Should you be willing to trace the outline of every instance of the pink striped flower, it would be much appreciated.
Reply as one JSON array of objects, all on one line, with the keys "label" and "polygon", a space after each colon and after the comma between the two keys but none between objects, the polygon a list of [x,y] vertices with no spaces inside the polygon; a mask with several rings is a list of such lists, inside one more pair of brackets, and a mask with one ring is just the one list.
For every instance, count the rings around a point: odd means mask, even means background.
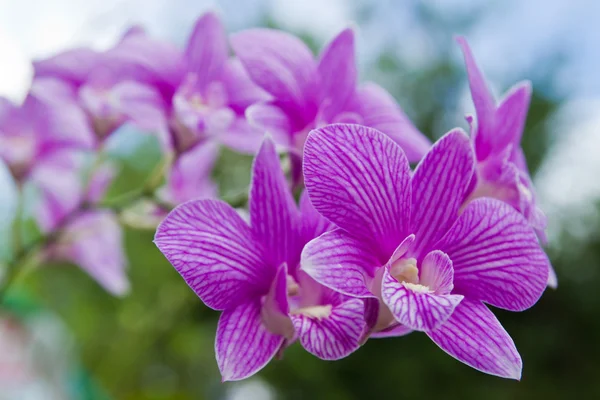
[{"label": "pink striped flower", "polygon": [[194,200],[181,205],[171,212],[157,229],[155,243],[184,279],[206,305],[222,312],[216,334],[216,358],[224,380],[239,380],[254,374],[263,367],[279,352],[297,338],[306,350],[323,359],[340,359],[357,348],[365,327],[363,301],[337,293],[317,283],[299,268],[300,254],[305,243],[329,229],[331,225],[313,209],[307,197],[303,196],[298,207],[295,203],[281,168],[274,144],[270,139],[265,139],[255,159],[249,203],[250,220],[248,224],[230,205],[218,200]]},{"label": "pink striped flower", "polygon": [[500,201],[486,198],[474,200],[461,209],[476,166],[468,137],[460,130],[451,131],[434,144],[412,174],[402,148],[376,129],[356,125],[336,124],[312,131],[305,146],[304,163],[305,182],[310,199],[316,210],[338,227],[309,242],[302,252],[301,268],[318,282],[348,296],[366,299],[367,320],[372,328],[386,336],[406,333],[408,329],[424,332],[447,353],[470,366],[490,374],[517,379],[521,376],[522,361],[511,338],[484,303],[512,311],[520,311],[532,306],[544,291],[548,274],[548,261],[527,221],[510,206]]}]

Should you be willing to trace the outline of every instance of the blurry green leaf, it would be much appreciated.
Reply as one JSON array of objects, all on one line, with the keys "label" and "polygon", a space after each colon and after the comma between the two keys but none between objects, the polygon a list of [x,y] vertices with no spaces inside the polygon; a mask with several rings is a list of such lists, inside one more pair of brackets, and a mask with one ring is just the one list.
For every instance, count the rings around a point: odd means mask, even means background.
[{"label": "blurry green leaf", "polygon": [[13,224],[17,213],[19,197],[17,186],[8,168],[2,160],[0,160],[0,236],[3,240],[0,240],[0,261],[8,261],[14,256],[13,229]]},{"label": "blurry green leaf", "polygon": [[158,138],[150,133],[142,131],[130,124],[126,124],[113,133],[106,142],[104,150],[101,156],[118,171],[106,193],[104,199],[110,202],[118,200],[142,189],[147,182],[160,167],[164,160],[165,156]]},{"label": "blurry green leaf", "polygon": [[21,248],[28,248],[35,244],[42,236],[42,233],[37,221],[36,215],[37,203],[41,199],[40,188],[31,182],[26,182],[22,189],[22,193],[21,216],[18,231]]}]

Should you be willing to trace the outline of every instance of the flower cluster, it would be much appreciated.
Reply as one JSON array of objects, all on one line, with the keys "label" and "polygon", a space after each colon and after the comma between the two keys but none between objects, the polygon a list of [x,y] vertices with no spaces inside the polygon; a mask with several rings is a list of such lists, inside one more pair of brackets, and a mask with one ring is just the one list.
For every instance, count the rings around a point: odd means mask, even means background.
[{"label": "flower cluster", "polygon": [[[205,305],[221,312],[215,344],[217,362],[224,381],[250,377],[297,340],[309,352],[325,360],[343,359],[371,338],[401,336],[414,331],[424,332],[448,354],[483,372],[518,380],[523,365],[514,343],[486,305],[518,312],[531,307],[556,279],[540,243],[544,241],[545,218],[536,205],[534,192],[520,144],[531,93],[529,83],[517,84],[498,104],[489,92],[464,37],[457,39],[464,52],[476,116],[466,118],[472,127],[470,136],[456,128],[432,144],[413,124],[386,90],[372,82],[358,84],[353,30],[342,30],[316,57],[299,38],[273,29],[250,29],[227,36],[217,16],[208,12],[197,21],[184,49],[154,39],[137,27],[131,28],[114,47],[102,52],[76,48],[35,63],[35,77],[28,97],[18,106],[3,99],[0,103],[0,155],[21,187],[34,185],[41,199],[35,206],[35,219],[43,232],[55,238],[44,251],[49,258],[75,261],[110,292],[123,295],[128,289],[118,216],[100,201],[117,173],[99,160],[91,169],[85,155],[100,153],[120,128],[129,124],[155,136],[169,159],[164,186],[151,188],[162,212],[175,207],[158,227],[154,242]],[[217,187],[210,175],[221,145],[244,154],[255,154],[246,212],[217,199]],[[408,163],[418,163],[414,172]]]}]

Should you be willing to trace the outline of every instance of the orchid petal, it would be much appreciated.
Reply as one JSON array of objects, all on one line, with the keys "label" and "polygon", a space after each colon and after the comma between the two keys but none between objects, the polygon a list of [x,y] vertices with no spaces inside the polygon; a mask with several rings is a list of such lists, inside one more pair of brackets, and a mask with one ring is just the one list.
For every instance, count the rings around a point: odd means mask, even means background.
[{"label": "orchid petal", "polygon": [[93,68],[101,60],[101,55],[95,51],[88,48],[75,48],[58,54],[52,57],[42,60],[38,60],[33,62],[35,78],[48,77],[58,78],[70,83],[75,86],[78,86],[85,82]]},{"label": "orchid petal", "polygon": [[457,295],[445,294],[441,295],[429,292],[423,292],[419,289],[427,290],[428,289],[420,285],[405,284],[396,280],[386,267],[383,278],[382,285],[382,298],[398,322],[407,327],[414,330],[425,331],[433,330],[444,323],[451,315],[455,308],[464,297],[461,295]]},{"label": "orchid petal", "polygon": [[237,113],[242,115],[246,109],[253,104],[270,100],[271,96],[253,82],[241,63],[238,58],[230,58],[225,64],[219,81],[224,85],[227,93],[228,105]]},{"label": "orchid petal", "polygon": [[228,57],[228,47],[226,33],[217,15],[211,12],[207,12],[197,20],[191,34],[188,39],[185,51],[185,58],[187,62],[189,72],[195,73],[198,80],[199,88],[203,91],[208,84],[217,78]]},{"label": "orchid petal", "polygon": [[476,63],[469,45],[465,37],[460,36],[455,39],[461,48],[464,56],[471,93],[477,116],[477,127],[476,134],[474,138],[475,145],[480,160],[486,158],[491,149],[486,141],[493,136],[493,131],[495,123],[496,102],[487,86],[483,75]]},{"label": "orchid petal", "polygon": [[289,110],[298,124],[303,126],[310,120],[316,112],[317,80],[317,65],[308,47],[298,38],[290,34],[275,30],[259,28],[246,30],[232,35],[230,41],[234,51],[255,83],[273,96],[282,107]]},{"label": "orchid petal", "polygon": [[522,367],[522,361],[513,341],[493,314],[486,306],[479,302],[465,299],[457,306],[452,315],[442,326],[435,330],[427,332],[428,336],[441,348],[447,353],[458,360],[480,371],[497,376],[520,380]]},{"label": "orchid petal", "polygon": [[458,212],[465,199],[474,170],[474,159],[468,137],[462,130],[456,129],[448,133],[436,142],[425,157],[417,167],[412,178],[412,202],[413,206],[412,229],[417,239],[417,246],[414,250],[415,254],[420,255],[430,251],[432,247],[447,231],[458,216]]},{"label": "orchid petal", "polygon": [[233,309],[226,309],[221,315],[217,328],[215,348],[217,361],[223,381],[232,381],[244,379],[254,374],[264,367],[275,355],[284,342],[284,337],[270,333],[262,322],[260,301],[242,303]]},{"label": "orchid petal", "polygon": [[291,127],[290,122],[286,114],[278,107],[274,105],[266,103],[258,103],[252,105],[246,109],[245,114],[248,123],[262,133],[266,133],[271,135],[276,144],[289,148],[291,147]]},{"label": "orchid petal", "polygon": [[387,135],[401,147],[405,153],[407,158],[411,162],[418,162],[427,152],[431,146],[431,142],[417,129],[397,103],[393,97],[384,89],[374,83],[370,82],[359,87],[352,102],[351,109],[360,115],[363,119],[362,124],[376,129]]},{"label": "orchid petal", "polygon": [[518,148],[524,128],[532,92],[531,82],[525,81],[517,84],[510,89],[498,106],[495,117],[496,121],[494,135],[489,138],[492,147],[495,151],[499,151],[511,145]]},{"label": "orchid petal", "polygon": [[401,239],[405,237],[409,227],[410,203],[410,172],[408,162],[401,148],[380,132],[371,128],[355,125],[336,124],[313,130],[310,134],[304,148],[304,172],[305,182],[312,204],[322,215],[341,228],[371,244],[384,264],[387,260]]},{"label": "orchid petal", "polygon": [[212,142],[208,142],[199,144],[179,156],[175,162],[169,174],[166,189],[160,194],[164,199],[169,202],[176,205],[191,200],[201,198],[211,198],[217,196],[217,188],[211,177],[211,173],[218,156],[218,147],[216,143]]},{"label": "orchid petal", "polygon": [[238,152],[245,154],[256,154],[260,147],[264,139],[264,132],[251,126],[245,118],[236,117],[227,129],[219,134],[219,141],[224,145]]},{"label": "orchid petal", "polygon": [[328,121],[332,121],[334,116],[341,112],[346,103],[355,90],[357,78],[357,72],[355,54],[354,33],[352,29],[347,28],[335,37],[322,52],[318,66],[318,70],[320,77],[320,81],[323,98],[330,103],[330,107],[326,107],[328,115],[324,115],[323,118]]},{"label": "orchid petal", "polygon": [[453,270],[452,262],[448,255],[438,250],[436,250],[427,254],[421,263],[419,281],[422,284],[427,286],[437,294],[447,294],[451,292],[453,288],[454,271]]},{"label": "orchid petal", "polygon": [[101,210],[83,212],[64,228],[59,246],[64,248],[60,250],[64,258],[78,265],[110,293],[119,296],[126,294],[129,290],[129,283],[125,271],[127,262],[124,252],[122,231],[116,215],[109,211]]},{"label": "orchid petal", "polygon": [[510,206],[498,200],[484,198],[473,201],[469,204],[456,222],[436,246],[448,254],[452,260],[454,269],[454,292],[463,294],[472,299],[480,300],[495,306],[513,311],[520,311],[531,307],[539,298],[545,289],[548,278],[549,262],[539,244],[535,234],[523,217]]},{"label": "orchid petal", "polygon": [[293,266],[299,262],[301,245],[298,241],[296,229],[299,221],[299,213],[290,189],[286,181],[273,141],[267,137],[264,141],[254,161],[252,180],[249,197],[249,207],[252,230],[256,237],[264,246],[266,251],[265,256],[270,264],[277,266],[285,262]]},{"label": "orchid petal", "polygon": [[374,297],[370,290],[368,285],[380,263],[367,243],[363,240],[352,237],[345,230],[337,229],[325,233],[306,244],[302,252],[301,263],[301,269],[322,285],[352,297]]},{"label": "orchid petal", "polygon": [[246,300],[268,291],[274,272],[264,264],[263,257],[264,251],[248,226],[232,207],[219,200],[195,200],[183,204],[174,209],[157,228],[155,243],[161,251],[206,305],[214,309],[221,310],[234,307]]},{"label": "orchid petal", "polygon": [[323,216],[317,212],[310,201],[307,190],[304,190],[300,198],[299,205],[301,215],[302,235],[305,242],[307,242],[327,231],[332,230],[335,226]]},{"label": "orchid petal", "polygon": [[379,332],[372,333],[369,338],[376,338],[374,339],[384,338],[397,337],[404,336],[408,334],[413,332],[413,330],[401,324],[398,324],[391,327],[385,329]]},{"label": "orchid petal", "polygon": [[270,290],[264,298],[262,312],[263,322],[270,332],[278,334],[288,339],[294,338],[294,326],[288,315],[290,310],[287,293],[287,277],[288,273],[287,266],[285,263],[280,265],[277,271]]},{"label": "orchid petal", "polygon": [[350,299],[336,306],[329,305],[331,309],[329,315],[323,317],[306,315],[301,313],[292,313],[291,317],[301,344],[307,351],[324,360],[337,360],[346,357],[357,349],[360,345],[359,340],[364,327],[363,313],[364,305],[360,299]]}]

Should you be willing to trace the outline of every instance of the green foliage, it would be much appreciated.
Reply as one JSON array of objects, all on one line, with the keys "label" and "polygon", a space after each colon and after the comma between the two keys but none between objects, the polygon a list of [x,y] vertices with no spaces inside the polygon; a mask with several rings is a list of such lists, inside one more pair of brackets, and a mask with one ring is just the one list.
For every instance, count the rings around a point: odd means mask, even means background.
[{"label": "green foliage", "polygon": [[108,163],[114,170],[115,178],[111,183],[104,197],[104,201],[108,203],[117,203],[138,193],[149,183],[156,184],[151,181],[156,174],[160,172],[166,161],[166,155],[162,149],[158,137],[147,132],[141,131],[131,124],[125,124],[109,137],[99,157],[98,163]]},{"label": "green foliage", "polygon": [[14,240],[13,236],[14,224],[18,209],[19,196],[17,186],[8,168],[4,162],[0,159],[0,186],[2,189],[0,196],[0,236],[3,240],[0,240],[0,263],[8,261],[13,257],[14,251]]}]

